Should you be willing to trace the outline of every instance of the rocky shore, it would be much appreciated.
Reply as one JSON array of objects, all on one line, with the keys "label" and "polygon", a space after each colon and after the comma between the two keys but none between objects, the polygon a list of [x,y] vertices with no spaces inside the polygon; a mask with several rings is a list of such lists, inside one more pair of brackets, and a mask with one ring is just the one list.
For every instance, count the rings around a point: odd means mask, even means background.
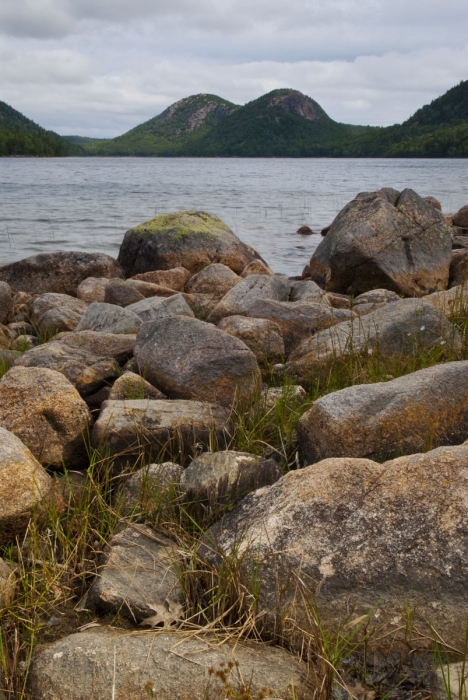
[{"label": "rocky shore", "polygon": [[387,189],[357,195],[335,218],[302,274],[293,279],[276,272],[217,217],[198,211],[161,215],[126,232],[117,261],[105,254],[68,252],[39,255],[0,267],[0,700],[263,699],[306,700],[444,697],[444,673],[468,652],[468,292],[468,205],[449,217],[434,198]]}]

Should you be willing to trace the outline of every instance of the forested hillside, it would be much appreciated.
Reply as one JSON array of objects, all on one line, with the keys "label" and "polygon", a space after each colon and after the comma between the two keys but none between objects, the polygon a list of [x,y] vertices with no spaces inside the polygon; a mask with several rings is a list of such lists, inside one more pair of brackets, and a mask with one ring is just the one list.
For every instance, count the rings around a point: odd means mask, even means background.
[{"label": "forested hillside", "polygon": [[43,157],[75,155],[83,155],[83,150],[78,146],[72,146],[57,134],[44,129],[7,104],[0,101],[0,156],[36,156]]}]

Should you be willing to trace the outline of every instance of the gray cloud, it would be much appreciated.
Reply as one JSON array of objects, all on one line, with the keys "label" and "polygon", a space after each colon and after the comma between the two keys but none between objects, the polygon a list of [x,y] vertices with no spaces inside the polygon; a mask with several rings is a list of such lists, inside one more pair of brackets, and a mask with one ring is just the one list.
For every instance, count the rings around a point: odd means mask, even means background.
[{"label": "gray cloud", "polygon": [[287,0],[163,0],[30,0],[0,0],[0,97],[50,129],[111,137],[162,111],[169,103],[196,92],[212,92],[242,104],[275,87],[293,86],[319,101],[334,119],[353,123],[390,124],[405,119],[417,108],[468,76],[468,47],[465,31],[468,8],[458,0]]}]

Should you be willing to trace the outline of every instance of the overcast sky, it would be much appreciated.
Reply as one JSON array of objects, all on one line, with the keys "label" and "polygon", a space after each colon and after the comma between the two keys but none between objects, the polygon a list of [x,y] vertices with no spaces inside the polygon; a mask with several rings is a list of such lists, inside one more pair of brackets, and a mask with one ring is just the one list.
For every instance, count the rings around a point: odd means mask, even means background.
[{"label": "overcast sky", "polygon": [[418,108],[468,77],[468,3],[464,0],[0,0],[0,98],[42,125],[63,134],[109,137],[122,133],[157,114],[174,101],[199,92],[214,93],[241,105],[277,87],[295,88],[316,99],[334,120],[360,124],[387,125],[403,121]]}]

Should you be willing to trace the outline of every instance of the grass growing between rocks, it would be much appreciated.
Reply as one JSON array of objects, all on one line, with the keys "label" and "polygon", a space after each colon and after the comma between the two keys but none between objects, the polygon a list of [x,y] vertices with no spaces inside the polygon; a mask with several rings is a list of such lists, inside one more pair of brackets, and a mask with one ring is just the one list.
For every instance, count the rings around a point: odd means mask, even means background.
[{"label": "grass growing between rocks", "polygon": [[[92,624],[108,624],[123,630],[135,629],[122,614],[99,617],[80,602],[97,570],[99,557],[110,536],[120,522],[148,524],[171,539],[178,553],[176,565],[185,601],[183,620],[175,620],[174,627],[181,634],[215,634],[221,641],[246,639],[285,646],[295,621],[282,619],[273,635],[263,631],[263,611],[259,609],[260,582],[254,573],[246,577],[244,562],[249,553],[236,550],[229,556],[220,554],[219,564],[209,565],[199,557],[199,545],[211,520],[196,520],[188,507],[179,501],[176,488],[162,491],[144,478],[138,504],[129,510],[117,488],[126,475],[149,463],[143,452],[133,458],[126,472],[113,471],[111,459],[102,451],[89,449],[89,468],[86,476],[77,481],[73,474],[66,474],[57,486],[57,504],[62,494],[68,504],[63,515],[52,506],[45,525],[32,518],[26,535],[14,544],[0,548],[0,555],[15,570],[16,586],[9,602],[0,612],[0,683],[4,674],[6,700],[30,700],[27,683],[30,661],[35,648]],[[227,448],[275,458],[285,472],[300,466],[295,430],[300,417],[318,397],[352,385],[387,381],[421,369],[452,360],[468,359],[468,313],[458,312],[451,318],[462,338],[462,349],[455,352],[448,342],[423,351],[415,345],[411,354],[386,357],[378,349],[334,360],[308,381],[306,399],[296,396],[292,380],[269,374],[269,385],[281,389],[281,397],[270,406],[266,394],[259,391],[250,404],[233,410],[233,431]],[[300,653],[309,666],[316,690],[312,700],[356,698],[367,700],[382,698],[422,698],[425,694],[405,680],[410,673],[401,661],[387,660],[378,673],[371,671],[367,643],[373,632],[370,623],[372,613],[360,620],[344,620],[332,630],[325,627],[314,604],[313,589],[301,584],[297,590],[309,615],[308,632],[296,624],[294,633]],[[263,696],[252,696],[248,685],[236,690],[231,684],[230,668],[212,670],[222,687],[219,697],[252,700],[268,697],[268,688]],[[452,650],[435,638],[435,662],[441,666],[458,657],[466,658],[467,650]],[[408,623],[408,650],[418,636]],[[0,377],[9,369],[0,362]]]}]

